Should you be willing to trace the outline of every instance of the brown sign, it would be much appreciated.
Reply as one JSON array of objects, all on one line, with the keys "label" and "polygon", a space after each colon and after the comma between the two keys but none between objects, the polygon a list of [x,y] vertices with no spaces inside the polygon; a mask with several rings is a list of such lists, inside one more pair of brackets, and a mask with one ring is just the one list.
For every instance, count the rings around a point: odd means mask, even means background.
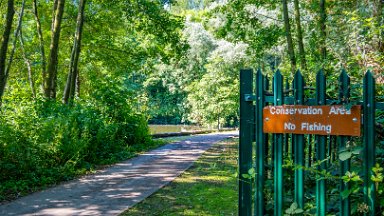
[{"label": "brown sign", "polygon": [[266,106],[263,110],[263,131],[266,133],[281,133],[304,134],[331,135],[361,136],[361,132],[360,128],[361,122],[361,106],[353,106],[349,109],[341,105],[317,106],[293,105],[286,105],[282,106]]}]

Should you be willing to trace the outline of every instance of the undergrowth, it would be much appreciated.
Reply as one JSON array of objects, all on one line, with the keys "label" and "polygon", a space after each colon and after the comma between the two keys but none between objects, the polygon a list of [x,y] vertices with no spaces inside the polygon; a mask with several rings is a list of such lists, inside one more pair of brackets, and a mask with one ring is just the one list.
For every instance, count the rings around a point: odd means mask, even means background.
[{"label": "undergrowth", "polygon": [[71,106],[66,105],[56,102],[38,100],[34,102],[21,102],[4,107],[0,115],[0,202],[14,199],[26,194],[63,181],[71,179],[78,175],[90,172],[101,165],[110,164],[134,156],[136,152],[145,150],[159,144],[159,142],[153,142],[150,137],[145,116],[132,111],[127,103],[111,104],[106,101],[98,103],[91,103],[83,101]]}]

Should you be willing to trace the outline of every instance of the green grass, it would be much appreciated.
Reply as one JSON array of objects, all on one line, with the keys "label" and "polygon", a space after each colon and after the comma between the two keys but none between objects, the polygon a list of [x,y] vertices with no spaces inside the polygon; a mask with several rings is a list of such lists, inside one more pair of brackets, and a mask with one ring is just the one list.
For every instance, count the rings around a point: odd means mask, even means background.
[{"label": "green grass", "polygon": [[189,215],[193,216],[200,215],[237,215],[237,179],[235,175],[236,171],[237,149],[237,139],[232,139],[217,144],[203,155],[193,166],[172,182],[132,208],[121,214],[121,216],[142,215]]},{"label": "green grass", "polygon": [[186,131],[206,130],[208,129],[203,127],[192,125],[161,125],[151,124],[149,125],[150,133],[153,134],[166,133],[170,133]]},{"label": "green grass", "polygon": [[167,137],[154,139],[154,140],[166,143],[178,142],[183,141],[191,137],[192,136],[174,136],[172,137]]}]

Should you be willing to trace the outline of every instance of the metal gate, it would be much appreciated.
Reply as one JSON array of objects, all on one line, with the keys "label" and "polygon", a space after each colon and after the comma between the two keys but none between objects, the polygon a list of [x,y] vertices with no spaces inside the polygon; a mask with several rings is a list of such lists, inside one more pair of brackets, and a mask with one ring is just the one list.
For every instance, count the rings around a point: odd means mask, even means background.
[{"label": "metal gate", "polygon": [[[328,210],[339,215],[350,215],[352,210],[351,203],[357,202],[350,197],[354,193],[359,194],[356,188],[355,182],[342,179],[346,175],[354,175],[358,179],[351,168],[351,162],[360,164],[358,160],[352,160],[351,156],[355,154],[361,159],[361,167],[359,175],[361,176],[361,195],[363,199],[358,201],[366,205],[366,215],[376,215],[381,208],[378,204],[376,199],[377,185],[372,176],[378,175],[373,170],[376,163],[376,153],[375,146],[378,141],[375,135],[375,113],[377,109],[384,110],[384,103],[375,102],[375,79],[370,71],[365,74],[363,84],[363,98],[354,102],[351,98],[351,88],[350,79],[346,72],[342,71],[336,83],[338,94],[333,98],[327,97],[326,78],[322,70],[317,73],[315,86],[311,87],[307,86],[300,71],[296,73],[292,82],[285,81],[279,70],[274,75],[270,86],[270,80],[258,70],[254,81],[253,71],[249,69],[240,70],[240,133],[239,156],[239,215],[255,215],[260,216],[273,214],[277,216],[281,216],[292,210],[292,214],[302,212],[306,203],[313,203],[316,215],[321,216],[326,215]],[[289,115],[297,111],[299,106],[307,106],[309,110],[314,106],[327,106],[336,105],[343,106],[348,111],[352,105],[361,105],[362,115],[358,130],[361,135],[358,139],[344,135],[338,136],[330,134],[309,133],[265,133],[263,127],[269,119],[262,115],[268,105],[283,107],[282,114],[286,108]],[[328,191],[327,182],[331,179],[338,184],[337,191]],[[313,187],[313,193],[309,192],[306,183],[311,181],[306,176],[316,176]],[[349,143],[354,140],[361,146],[361,151],[351,148]],[[332,209],[329,205],[329,197],[338,202],[337,206]],[[292,189],[290,195],[284,191],[290,184]],[[290,168],[286,168],[288,162],[292,162]],[[272,205],[273,210],[267,208]],[[302,123],[304,130],[306,124]],[[352,119],[357,122],[357,117]],[[284,125],[289,130],[289,125]]]}]

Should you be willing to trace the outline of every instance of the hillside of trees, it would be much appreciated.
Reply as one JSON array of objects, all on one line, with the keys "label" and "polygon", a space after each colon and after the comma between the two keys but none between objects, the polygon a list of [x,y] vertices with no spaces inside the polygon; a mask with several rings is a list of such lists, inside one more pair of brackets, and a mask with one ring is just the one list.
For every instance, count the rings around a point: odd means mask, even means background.
[{"label": "hillside of trees", "polygon": [[[148,123],[195,124],[217,126],[237,126],[239,115],[239,70],[244,67],[261,68],[267,75],[279,68],[284,76],[292,80],[294,72],[299,69],[309,80],[313,80],[317,71],[323,68],[328,78],[331,98],[333,86],[342,68],[350,74],[353,83],[362,83],[362,77],[367,70],[374,71],[378,85],[377,99],[383,102],[384,35],[383,0],[364,1],[352,0],[329,1],[325,0],[158,0],[0,0],[0,123],[0,201],[14,198],[20,195],[88,171],[96,164],[103,164],[126,158],[134,146],[148,145],[152,143],[148,130]],[[361,94],[362,88],[358,84],[353,86],[352,93],[357,99]]]}]

